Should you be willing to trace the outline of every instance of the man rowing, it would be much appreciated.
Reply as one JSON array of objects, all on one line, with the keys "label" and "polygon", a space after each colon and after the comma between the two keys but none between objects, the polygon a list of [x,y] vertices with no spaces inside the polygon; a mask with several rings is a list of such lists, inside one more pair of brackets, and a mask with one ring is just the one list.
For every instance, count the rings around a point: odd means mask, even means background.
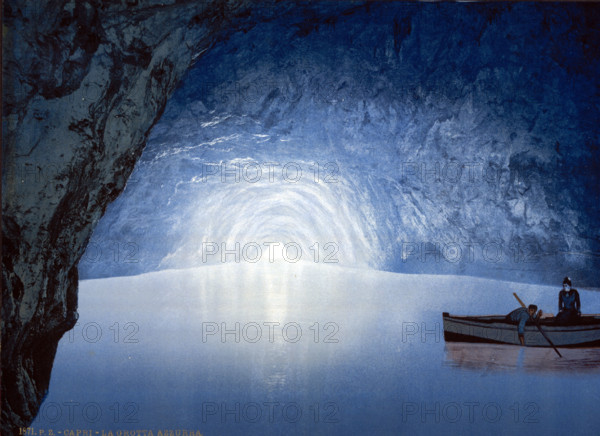
[{"label": "man rowing", "polygon": [[530,320],[534,321],[534,318],[539,318],[542,314],[541,309],[536,316],[537,306],[532,304],[527,307],[529,308],[521,307],[514,310],[507,315],[507,319],[518,324],[517,328],[519,340],[521,345],[525,345],[524,335],[524,331],[526,323]]},{"label": "man rowing", "polygon": [[556,317],[556,323],[561,324],[568,324],[576,321],[581,315],[581,306],[579,294],[576,289],[571,288],[571,281],[569,277],[565,277],[563,281],[563,288],[559,293],[558,308],[559,312]]}]

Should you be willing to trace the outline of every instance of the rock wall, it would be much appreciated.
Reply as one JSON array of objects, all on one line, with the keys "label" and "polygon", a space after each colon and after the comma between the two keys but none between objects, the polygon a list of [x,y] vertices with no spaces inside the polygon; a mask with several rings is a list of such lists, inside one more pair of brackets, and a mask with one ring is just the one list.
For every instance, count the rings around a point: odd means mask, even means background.
[{"label": "rock wall", "polygon": [[[342,16],[307,30],[298,25],[298,18],[292,14],[238,33],[206,53],[184,78],[151,135],[125,191],[110,207],[96,229],[78,270],[83,279],[136,274],[164,268],[184,268],[239,259],[223,255],[222,243],[235,252],[235,244],[296,243],[301,247],[302,259],[314,261],[314,244],[335,246],[337,264],[398,272],[458,274],[557,285],[568,274],[578,286],[597,286],[600,279],[599,196],[600,157],[595,149],[600,129],[596,121],[598,55],[581,41],[592,39],[593,13],[572,5],[551,7],[532,4],[504,5],[500,8],[446,4],[383,4]],[[251,182],[233,180],[236,166],[262,167],[262,176]],[[280,180],[285,163],[302,168],[302,176],[294,184]],[[321,167],[321,179],[335,175],[335,180],[314,184],[316,163]],[[266,162],[279,162],[270,182]],[[202,243],[220,249],[207,256]]]},{"label": "rock wall", "polygon": [[150,129],[160,116],[166,101],[182,75],[197,56],[229,32],[251,25],[253,17],[242,2],[120,1],[9,1],[4,1],[3,44],[3,166],[2,225],[3,229],[2,374],[2,434],[12,434],[18,426],[25,426],[33,419],[46,392],[58,340],[77,319],[77,264],[93,229],[108,204],[118,196],[143,148]]},{"label": "rock wall", "polygon": [[52,0],[44,1],[6,0],[3,6],[3,132],[2,259],[3,263],[2,340],[2,434],[9,434],[32,421],[46,392],[58,340],[76,322],[78,263],[96,224],[110,202],[120,194],[143,148],[151,128],[161,115],[166,102],[183,74],[206,50],[235,33],[249,30],[259,21],[272,20],[293,10],[307,11],[299,20],[315,23],[329,15],[362,7],[354,3],[317,5],[301,2],[300,7],[291,2],[224,0],[197,1],[193,0]]}]

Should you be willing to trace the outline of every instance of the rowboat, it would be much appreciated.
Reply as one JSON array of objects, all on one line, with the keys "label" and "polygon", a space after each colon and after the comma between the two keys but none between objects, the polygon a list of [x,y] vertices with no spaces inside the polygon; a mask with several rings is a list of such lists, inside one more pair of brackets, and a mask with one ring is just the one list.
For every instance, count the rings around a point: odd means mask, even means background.
[{"label": "rowboat", "polygon": [[[506,316],[500,315],[476,316],[458,316],[443,312],[444,339],[448,342],[467,342],[494,343],[520,345],[517,330],[517,323],[507,320]],[[554,317],[543,318],[539,320],[539,324],[543,331],[556,347],[600,347],[600,314],[582,315],[576,323],[565,325],[556,325]],[[535,347],[550,347],[548,340],[544,337],[532,320],[526,324],[524,333],[525,345]]]}]

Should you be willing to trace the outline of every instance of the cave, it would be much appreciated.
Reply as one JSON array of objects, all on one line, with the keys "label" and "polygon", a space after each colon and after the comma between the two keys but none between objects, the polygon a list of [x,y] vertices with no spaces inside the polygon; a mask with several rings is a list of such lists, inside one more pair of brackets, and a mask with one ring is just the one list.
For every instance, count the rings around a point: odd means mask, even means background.
[{"label": "cave", "polygon": [[[320,277],[340,292],[323,300],[325,309],[365,300],[352,286],[378,284],[382,301],[402,299],[389,289],[411,285],[437,311],[436,292],[421,282],[466,287],[475,307],[496,308],[476,292],[491,283],[517,283],[552,308],[562,278],[568,275],[593,303],[600,276],[600,163],[598,109],[600,105],[600,10],[596,4],[472,4],[348,1],[69,1],[29,2],[9,0],[3,4],[2,357],[2,433],[15,434],[35,421],[43,401],[53,402],[50,382],[58,345],[79,324],[79,288],[85,288],[85,304],[107,289],[99,285],[121,277],[134,291],[110,301],[120,314],[143,298],[136,277],[149,277],[165,286],[174,271],[187,271],[201,283],[201,271],[225,271],[205,292],[214,288],[239,300],[219,303],[242,318],[243,309],[257,304],[230,290],[247,281],[257,288],[268,288],[273,267],[294,278],[297,266],[310,280],[282,284],[300,295]],[[399,325],[383,306],[364,316],[373,322],[386,315],[385,327],[402,330],[401,343],[414,338],[421,322],[407,311]],[[284,316],[279,302],[261,303],[255,310],[271,307],[261,322]],[[376,414],[329,433],[370,429]],[[410,397],[395,410],[409,412],[421,405]],[[378,429],[384,433],[394,427],[383,419]],[[309,299],[297,302],[300,308],[312,307]],[[286,432],[288,421],[270,431]],[[158,300],[164,308],[171,308],[169,299]],[[297,350],[290,354],[300,361],[304,355]],[[404,387],[394,378],[389,385]]]}]

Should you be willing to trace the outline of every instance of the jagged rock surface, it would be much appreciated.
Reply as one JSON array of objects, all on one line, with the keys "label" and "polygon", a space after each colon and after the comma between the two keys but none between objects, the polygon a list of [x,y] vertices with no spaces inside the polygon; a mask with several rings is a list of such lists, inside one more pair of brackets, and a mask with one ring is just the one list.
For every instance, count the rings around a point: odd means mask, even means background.
[{"label": "jagged rock surface", "polygon": [[108,204],[118,196],[141,152],[150,129],[160,116],[168,97],[195,58],[217,40],[256,21],[241,2],[117,1],[106,2],[53,0],[46,2],[4,1],[3,75],[3,206],[2,393],[2,434],[9,435],[32,421],[46,392],[58,340],[76,321],[78,273],[77,264],[93,229]]},{"label": "jagged rock surface", "polygon": [[[223,261],[223,242],[235,252],[235,243],[296,242],[307,260],[317,244],[335,243],[340,264],[353,267],[367,266],[394,272],[463,274],[556,285],[568,273],[579,286],[597,286],[600,244],[598,233],[599,157],[597,150],[598,56],[592,46],[581,43],[593,33],[593,14],[576,7],[559,6],[560,11],[539,5],[505,5],[501,7],[403,4],[374,6],[369,11],[339,16],[322,25],[303,28],[291,17],[260,24],[245,33],[238,33],[209,52],[187,73],[148,140],[148,144],[127,187],[100,222],[80,266],[81,277],[92,278],[143,273],[163,268],[183,268]],[[263,175],[253,182],[234,181],[235,166],[261,166]],[[301,179],[294,183],[281,182],[282,165],[303,165]],[[316,162],[320,164],[321,180],[335,167],[336,183],[313,183]],[[276,182],[268,181],[266,162],[279,162]],[[205,241],[220,251],[207,256],[202,247]],[[122,250],[116,262],[116,247]]]}]

